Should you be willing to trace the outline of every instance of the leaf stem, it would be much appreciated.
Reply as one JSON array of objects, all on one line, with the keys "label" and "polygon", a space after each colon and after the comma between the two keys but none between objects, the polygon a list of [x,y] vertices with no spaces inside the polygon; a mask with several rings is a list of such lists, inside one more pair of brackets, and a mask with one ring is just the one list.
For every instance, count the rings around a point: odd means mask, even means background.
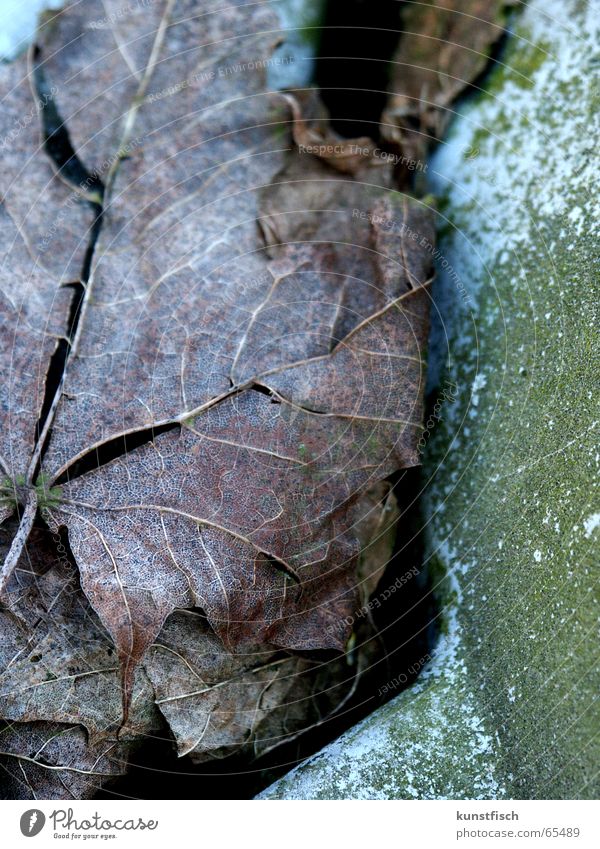
[{"label": "leaf stem", "polygon": [[13,540],[9,551],[0,571],[0,596],[2,596],[9,580],[15,568],[31,530],[35,519],[38,505],[36,489],[30,489],[18,529]]}]

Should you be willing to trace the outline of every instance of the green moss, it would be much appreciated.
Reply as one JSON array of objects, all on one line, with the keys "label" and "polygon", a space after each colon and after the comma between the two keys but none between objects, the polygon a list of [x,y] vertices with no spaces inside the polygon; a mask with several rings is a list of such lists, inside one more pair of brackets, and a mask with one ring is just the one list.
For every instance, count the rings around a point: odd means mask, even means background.
[{"label": "green moss", "polygon": [[529,45],[511,53],[509,66],[510,70],[510,78],[525,88],[532,88],[534,83],[532,78],[534,74],[547,60],[552,58],[552,48],[548,41],[542,41],[535,44]]},{"label": "green moss", "polygon": [[37,496],[38,505],[40,510],[45,510],[59,505],[61,501],[62,491],[60,486],[49,487],[49,480],[48,476],[41,474],[36,482],[35,488]]},{"label": "green moss", "polygon": [[[479,150],[475,163],[463,157],[462,173],[451,174],[459,185],[467,180],[467,195],[477,195],[492,166],[500,179],[483,194],[493,225],[458,193],[448,195],[444,208],[463,235],[459,238],[447,229],[440,238],[440,250],[457,267],[464,261],[464,241],[486,262],[482,279],[472,281],[480,287],[478,333],[465,341],[465,323],[458,322],[450,341],[454,349],[460,336],[462,356],[454,356],[451,378],[464,390],[451,418],[433,435],[426,464],[432,472],[444,460],[428,496],[429,511],[439,511],[429,533],[430,550],[437,553],[434,574],[445,568],[457,593],[456,611],[470,686],[490,734],[497,735],[495,762],[500,782],[511,797],[590,798],[599,793],[595,764],[600,757],[594,700],[600,681],[587,638],[597,625],[593,540],[584,527],[594,511],[589,484],[597,468],[598,404],[593,390],[600,368],[596,331],[600,299],[596,260],[589,234],[597,225],[598,174],[585,185],[582,128],[594,127],[596,93],[581,74],[560,83],[544,73],[542,90],[533,95],[526,115],[507,101],[505,86],[518,82],[518,73],[532,77],[544,62],[560,62],[560,47],[541,40],[533,50],[523,46],[530,35],[525,28],[507,52],[507,69],[492,76],[491,88],[503,105],[496,108],[485,94],[473,108],[474,123],[488,123],[468,136],[467,144]],[[565,149],[543,140],[554,121]],[[470,404],[474,375],[484,373],[476,407]],[[557,158],[569,155],[576,163],[566,180]],[[531,186],[522,198],[510,190],[511,178],[515,187]],[[502,250],[507,236],[511,237],[510,250]],[[569,110],[577,102],[577,116]]]},{"label": "green moss", "polygon": [[[458,489],[446,503],[445,527],[453,527],[448,540],[460,563],[472,558],[478,566],[474,577],[459,581],[473,603],[460,606],[471,674],[479,680],[492,727],[500,730],[502,774],[514,776],[510,794],[563,798],[595,792],[584,779],[593,775],[593,761],[599,757],[598,746],[591,743],[582,750],[582,741],[592,741],[597,728],[594,713],[586,709],[599,682],[584,642],[596,623],[590,579],[595,563],[581,523],[590,513],[589,482],[597,435],[588,424],[598,417],[597,403],[589,396],[600,367],[594,340],[598,297],[586,234],[567,255],[550,256],[535,244],[494,272],[495,292],[485,291],[481,314],[497,316],[496,320],[479,328],[489,376],[471,435],[478,446]],[[576,285],[563,287],[560,303],[548,282],[565,260]],[[457,456],[446,464],[438,486],[459,478],[464,468],[460,445]],[[546,222],[546,239],[559,243],[562,221]],[[509,327],[497,307],[498,301],[515,316]],[[527,286],[514,288],[522,266],[527,270]],[[455,380],[467,382],[469,371],[460,365]],[[543,318],[560,312],[560,322]],[[502,398],[502,411],[495,410],[497,396]],[[457,569],[451,558],[446,559],[446,568]],[[443,440],[433,447],[444,452]]]},{"label": "green moss", "polygon": [[[289,124],[278,123],[273,129],[273,137],[276,139],[280,139],[285,137],[289,137],[291,143],[291,134]],[[279,120],[281,116],[277,116],[277,120]]]},{"label": "green moss", "polygon": [[300,4],[294,0],[283,0],[282,5],[284,9],[289,8],[291,16],[295,18],[297,29],[294,31],[298,40],[308,45],[317,48],[320,39],[321,27],[324,19],[325,7],[323,0],[305,0]]},{"label": "green moss", "polygon": [[437,210],[438,200],[432,193],[428,193],[418,200],[420,203],[434,210]]},{"label": "green moss", "polygon": [[483,142],[487,140],[492,134],[492,129],[487,127],[478,127],[472,135],[472,140],[469,145],[464,148],[463,153],[463,158],[468,160],[477,158],[479,154],[480,148]]},{"label": "green moss", "polygon": [[13,508],[17,506],[17,496],[15,486],[13,482],[10,478],[5,477],[0,482],[0,505],[8,506]]}]

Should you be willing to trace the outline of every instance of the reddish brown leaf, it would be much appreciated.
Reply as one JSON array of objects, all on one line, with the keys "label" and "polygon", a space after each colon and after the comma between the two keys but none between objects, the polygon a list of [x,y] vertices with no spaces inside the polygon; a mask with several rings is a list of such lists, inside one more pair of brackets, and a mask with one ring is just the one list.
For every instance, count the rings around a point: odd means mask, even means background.
[{"label": "reddish brown leaf", "polygon": [[[400,468],[416,464],[421,420],[432,235],[431,212],[425,205],[393,190],[391,168],[369,158],[350,167],[299,150],[292,140],[312,131],[289,98],[265,92],[262,64],[277,40],[276,27],[266,4],[228,3],[153,3],[146,15],[118,16],[115,4],[86,0],[69,7],[40,32],[35,79],[39,87],[56,85],[58,106],[82,165],[79,171],[64,163],[59,172],[86,198],[97,184],[77,177],[98,172],[104,183],[102,226],[93,254],[63,381],[47,401],[46,439],[39,440],[33,457],[43,457],[41,477],[32,461],[22,482],[7,465],[7,484],[25,510],[5,565],[4,597],[39,508],[54,533],[66,526],[85,596],[114,641],[123,676],[126,723],[138,665],[174,609],[200,607],[228,652],[248,644],[298,650],[344,647],[350,629],[338,627],[355,609],[360,524],[370,506],[363,496]],[[42,645],[50,667],[65,665],[63,642]],[[41,394],[25,386],[32,439]],[[9,710],[38,716],[48,709],[36,697]],[[53,299],[47,295],[30,321],[38,334]],[[99,637],[92,670],[105,672],[107,645]],[[19,355],[24,361],[28,338],[14,337]],[[44,350],[40,374],[46,377],[51,349]],[[45,214],[51,218],[60,207],[50,197]],[[96,734],[101,726],[88,716],[83,724]],[[99,29],[85,24],[104,17],[108,23]]]}]

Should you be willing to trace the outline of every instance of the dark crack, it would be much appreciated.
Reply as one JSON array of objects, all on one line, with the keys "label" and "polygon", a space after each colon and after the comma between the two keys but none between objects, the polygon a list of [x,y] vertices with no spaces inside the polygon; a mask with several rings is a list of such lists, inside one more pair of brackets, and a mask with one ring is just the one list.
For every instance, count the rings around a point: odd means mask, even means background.
[{"label": "dark crack", "polygon": [[94,212],[94,219],[88,231],[88,242],[79,280],[69,285],[72,291],[65,337],[59,341],[50,361],[45,383],[44,396],[38,420],[35,429],[35,442],[38,446],[36,467],[34,471],[34,479],[39,473],[41,464],[51,433],[51,428],[46,428],[60,392],[72,345],[77,333],[86,286],[89,279],[93,255],[102,225],[104,186],[99,176],[88,171],[74,151],[66,125],[60,113],[47,78],[39,61],[41,53],[37,46],[33,51],[33,81],[35,92],[42,106],[40,110],[40,121],[45,153],[50,158],[60,177],[73,186],[91,206]]}]

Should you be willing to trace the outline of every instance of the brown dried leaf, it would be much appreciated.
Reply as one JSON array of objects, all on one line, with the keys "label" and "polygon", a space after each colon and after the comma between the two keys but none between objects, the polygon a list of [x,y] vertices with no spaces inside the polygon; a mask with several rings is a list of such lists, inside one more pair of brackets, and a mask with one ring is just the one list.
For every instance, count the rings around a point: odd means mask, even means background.
[{"label": "brown dried leaf", "polygon": [[[19,722],[52,721],[63,724],[79,724],[85,727],[91,744],[110,738],[115,742],[121,719],[121,693],[118,661],[114,646],[80,589],[77,573],[65,557],[59,558],[48,531],[36,528],[32,533],[27,551],[23,553],[6,589],[7,610],[0,610],[0,645],[3,649],[0,679],[0,716],[4,719]],[[160,728],[160,721],[154,706],[153,692],[142,669],[138,669],[127,726],[121,729],[119,739],[132,739],[155,732]]]},{"label": "brown dried leaf", "polygon": [[381,130],[384,138],[398,146],[406,157],[415,160],[424,160],[430,140],[441,138],[453,114],[451,105],[485,68],[491,47],[504,33],[504,10],[514,0],[424,0],[424,2],[408,2],[403,11],[403,30],[394,59],[388,104],[383,114]]},{"label": "brown dried leaf", "polygon": [[[200,14],[194,3],[155,3],[146,14],[124,19],[115,3],[85,0],[66,9],[41,31],[35,78],[59,89],[59,106],[79,157],[106,185],[102,223],[63,380],[48,409],[47,442],[39,441],[34,457],[43,455],[43,477],[32,460],[22,483],[6,465],[18,501],[28,503],[5,564],[4,597],[35,520],[37,502],[53,531],[66,526],[85,595],[116,645],[124,683],[125,723],[138,665],[174,609],[200,607],[228,652],[243,645],[300,650],[344,647],[349,630],[338,627],[354,611],[360,543],[356,529],[372,505],[362,497],[399,468],[416,464],[421,421],[432,233],[430,209],[391,189],[391,168],[367,161],[360,181],[293,147],[292,135],[307,131],[285,97],[265,93],[263,71],[219,73],[220,68],[264,60],[277,40],[270,10],[263,4],[209,2]],[[89,681],[83,682],[80,666],[73,666],[78,691],[105,685],[108,645],[76,591],[58,632],[39,638],[50,671],[71,663],[69,629],[78,619],[90,634]],[[108,720],[79,711],[71,678],[50,684],[63,698],[65,713],[97,736],[114,721],[111,698],[105,694]],[[30,695],[20,704],[7,677],[6,709],[21,717],[38,717],[53,710],[34,676]],[[51,306],[46,297],[31,322],[38,328]],[[64,166],[60,176],[72,182],[78,171]],[[40,406],[39,391],[29,413],[32,423]],[[22,358],[27,337],[13,338]],[[59,207],[49,198],[46,214],[52,218]],[[98,30],[86,23],[100,18],[109,22]],[[86,183],[75,186],[79,195],[90,195]],[[46,376],[49,350],[39,370]]]},{"label": "brown dried leaf", "polygon": [[[224,757],[244,747],[258,756],[275,748],[313,725],[321,723],[339,709],[354,691],[362,672],[381,652],[368,621],[359,623],[354,658],[346,655],[318,661],[281,652],[267,645],[246,647],[233,653],[226,651],[204,620],[196,612],[178,611],[168,618],[157,641],[146,654],[144,666],[155,688],[156,700],[174,735],[179,756],[190,755],[194,761]],[[388,487],[381,486],[364,497],[358,533],[363,553],[358,574],[361,596],[365,601],[375,587],[392,554],[398,512],[393,494]],[[341,622],[336,630],[343,632]]]},{"label": "brown dried leaf", "polygon": [[[268,646],[249,647],[234,654],[227,652],[201,616],[194,612],[176,611],[167,621],[157,642],[151,647],[138,671],[128,723],[115,736],[120,718],[120,690],[114,650],[80,590],[68,560],[58,558],[47,531],[34,530],[33,558],[23,555],[8,587],[9,611],[0,611],[0,645],[3,673],[0,677],[0,716],[17,722],[25,743],[29,733],[49,721],[61,727],[75,722],[86,728],[88,748],[77,742],[77,752],[107,751],[106,746],[118,746],[119,758],[125,760],[129,743],[161,733],[155,701],[168,722],[180,755],[189,754],[196,760],[226,756],[245,747],[254,755],[262,754],[330,715],[352,692],[362,669],[374,659],[379,649],[364,622],[352,665],[346,657],[320,662],[292,656]],[[397,511],[389,487],[383,485],[366,494],[358,531],[364,555],[358,573],[363,598],[372,590],[391,555]],[[34,770],[29,779],[33,791],[46,786],[47,775]],[[97,776],[97,782],[107,781],[112,772]],[[146,673],[154,688],[146,684]]]},{"label": "brown dried leaf", "polygon": [[[235,653],[228,652],[211,630],[197,615],[181,611],[169,617],[157,641],[150,649],[144,663],[155,689],[157,703],[174,734],[179,756],[192,754],[195,760],[225,756],[260,738],[260,724],[276,709],[294,697],[303,673],[309,673],[314,665],[300,658],[279,652],[268,646],[246,648]],[[298,725],[306,725],[308,710],[298,710]]]},{"label": "brown dried leaf", "polygon": [[104,784],[125,772],[125,745],[112,742],[104,742],[95,746],[88,744],[83,728],[44,722],[14,723],[0,730],[0,773],[3,799],[75,799],[90,798],[96,794]]},{"label": "brown dried leaf", "polygon": [[[328,122],[329,117],[315,90],[307,90],[294,95],[284,95],[290,108],[293,119],[293,140],[300,151],[307,152],[318,157],[337,171],[355,176],[375,168],[385,168],[385,159],[373,157],[377,147],[376,143],[369,137],[346,139],[334,132]],[[391,176],[388,168],[385,176]]]}]

